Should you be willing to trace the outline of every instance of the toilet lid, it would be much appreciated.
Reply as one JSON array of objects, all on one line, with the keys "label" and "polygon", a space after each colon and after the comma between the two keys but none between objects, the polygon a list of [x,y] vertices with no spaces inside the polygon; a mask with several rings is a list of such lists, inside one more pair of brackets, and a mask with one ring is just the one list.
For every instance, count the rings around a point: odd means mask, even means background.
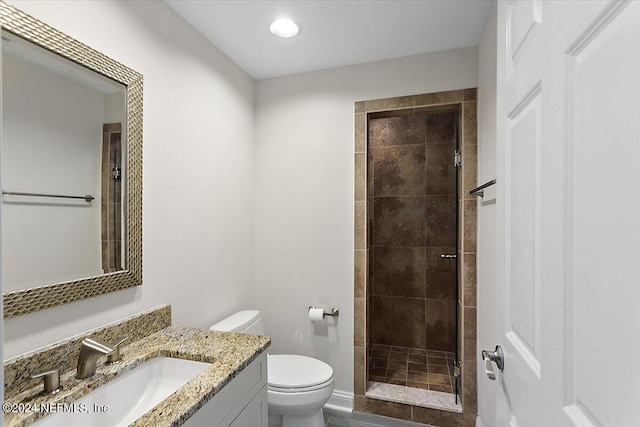
[{"label": "toilet lid", "polygon": [[287,389],[296,388],[303,388],[325,383],[333,378],[333,369],[327,364],[319,360],[310,357],[298,355],[269,355],[268,360],[268,386]]}]

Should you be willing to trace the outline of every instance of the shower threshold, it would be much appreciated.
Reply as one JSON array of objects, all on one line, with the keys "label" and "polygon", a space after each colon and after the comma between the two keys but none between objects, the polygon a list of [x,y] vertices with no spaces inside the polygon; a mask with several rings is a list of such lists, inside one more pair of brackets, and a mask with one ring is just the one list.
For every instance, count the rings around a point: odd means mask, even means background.
[{"label": "shower threshold", "polygon": [[380,400],[422,407],[450,412],[457,413],[462,413],[462,408],[459,398],[457,404],[454,394],[405,386],[389,384],[377,382],[369,382],[365,397]]}]

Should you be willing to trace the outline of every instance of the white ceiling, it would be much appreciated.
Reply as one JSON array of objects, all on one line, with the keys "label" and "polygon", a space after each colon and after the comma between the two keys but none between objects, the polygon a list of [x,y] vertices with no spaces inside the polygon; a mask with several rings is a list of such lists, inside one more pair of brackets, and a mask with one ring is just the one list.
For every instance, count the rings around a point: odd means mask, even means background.
[{"label": "white ceiling", "polygon": [[[170,7],[250,75],[255,79],[259,79],[414,55],[477,45],[496,0],[457,0],[333,1],[329,0],[285,1],[238,1],[164,0]],[[269,24],[278,17],[288,17],[299,23],[301,30],[297,37],[290,39],[279,39],[269,32]]]}]

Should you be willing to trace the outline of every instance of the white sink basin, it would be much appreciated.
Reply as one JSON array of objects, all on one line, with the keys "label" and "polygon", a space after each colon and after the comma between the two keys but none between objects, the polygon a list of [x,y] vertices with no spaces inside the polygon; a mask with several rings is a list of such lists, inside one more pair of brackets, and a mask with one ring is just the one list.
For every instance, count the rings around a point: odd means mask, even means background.
[{"label": "white sink basin", "polygon": [[100,387],[71,404],[67,404],[64,408],[60,406],[56,414],[51,414],[34,424],[39,427],[84,427],[88,425],[95,427],[105,427],[128,426],[211,365],[207,363],[164,357],[160,357],[149,360],[118,378]]}]

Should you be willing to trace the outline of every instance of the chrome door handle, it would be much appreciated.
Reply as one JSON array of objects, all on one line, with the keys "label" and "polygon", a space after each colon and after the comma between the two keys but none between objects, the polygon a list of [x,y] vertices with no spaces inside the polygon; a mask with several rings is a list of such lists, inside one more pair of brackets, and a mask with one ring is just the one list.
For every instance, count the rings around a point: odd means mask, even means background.
[{"label": "chrome door handle", "polygon": [[492,351],[482,350],[481,355],[483,360],[485,364],[485,372],[490,380],[495,380],[496,378],[495,373],[492,362],[494,362],[498,368],[498,369],[503,370],[504,368],[504,354],[502,349],[499,345]]},{"label": "chrome door handle", "polygon": [[457,255],[453,254],[441,254],[440,257],[443,258],[457,258]]}]

